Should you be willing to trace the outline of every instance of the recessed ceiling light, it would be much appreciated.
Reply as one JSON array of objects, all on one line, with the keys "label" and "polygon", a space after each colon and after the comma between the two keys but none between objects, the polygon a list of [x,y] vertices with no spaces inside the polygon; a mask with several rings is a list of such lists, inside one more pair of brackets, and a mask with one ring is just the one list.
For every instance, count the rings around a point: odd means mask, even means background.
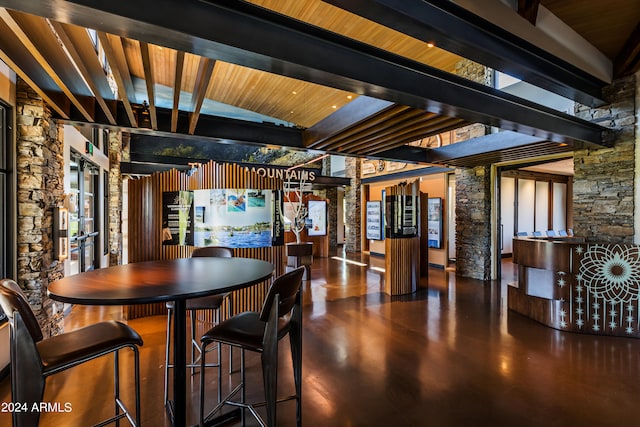
[{"label": "recessed ceiling light", "polygon": [[430,48],[434,47],[435,46],[433,42],[427,42],[427,47]]},{"label": "recessed ceiling light", "polygon": [[292,91],[293,96],[294,95],[297,95],[297,92],[296,91]]},{"label": "recessed ceiling light", "polygon": [[335,105],[333,105],[332,108],[335,109],[338,107]]},{"label": "recessed ceiling light", "polygon": [[348,99],[352,99],[352,95],[348,95],[347,97]]}]

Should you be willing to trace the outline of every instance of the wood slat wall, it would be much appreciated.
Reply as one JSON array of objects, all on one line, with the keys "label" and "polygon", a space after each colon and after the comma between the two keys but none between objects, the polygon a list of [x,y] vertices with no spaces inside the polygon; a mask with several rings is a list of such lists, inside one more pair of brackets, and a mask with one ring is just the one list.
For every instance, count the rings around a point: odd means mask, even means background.
[{"label": "wood slat wall", "polygon": [[[175,170],[155,174],[151,176],[129,181],[128,196],[128,217],[129,225],[128,256],[129,262],[138,262],[162,259],[172,259],[190,257],[194,246],[162,245],[162,201],[164,192],[205,189],[242,188],[283,190],[283,180],[260,176],[236,164],[217,163],[212,161],[197,169],[191,176]],[[230,301],[232,314],[247,310],[259,310],[271,281],[268,280],[245,290],[234,292]],[[274,263],[276,276],[284,273],[286,264],[285,247],[281,246],[260,248],[234,248],[234,256],[256,258]],[[165,304],[143,304],[123,307],[123,315],[127,319],[166,313]],[[227,312],[227,307],[222,308],[223,319]],[[209,314],[206,320],[210,320]]]},{"label": "wood slat wall", "polygon": [[420,237],[412,238],[385,238],[385,293],[392,295],[400,295],[409,294],[415,292],[419,283]]}]

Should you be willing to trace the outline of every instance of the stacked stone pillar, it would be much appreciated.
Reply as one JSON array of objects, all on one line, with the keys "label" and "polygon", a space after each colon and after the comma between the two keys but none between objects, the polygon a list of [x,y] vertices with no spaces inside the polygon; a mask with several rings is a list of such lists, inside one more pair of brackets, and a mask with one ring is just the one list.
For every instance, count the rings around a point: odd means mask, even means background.
[{"label": "stacked stone pillar", "polygon": [[64,167],[62,127],[58,127],[51,119],[50,110],[38,94],[19,78],[17,82],[16,117],[17,128],[16,155],[17,199],[17,282],[24,291],[36,315],[45,336],[55,335],[61,331],[62,305],[48,298],[46,292],[49,283],[63,277],[64,271],[62,263],[58,262],[53,253],[53,208],[62,205],[64,197],[63,175]]},{"label": "stacked stone pillar", "polygon": [[595,242],[626,243],[633,243],[634,227],[635,128],[636,118],[635,114],[636,80],[635,75],[616,81],[604,90],[603,96],[607,104],[596,109],[576,104],[576,116],[612,129],[614,140],[611,148],[587,149],[574,151],[573,218],[574,233]]},{"label": "stacked stone pillar", "polygon": [[351,180],[350,186],[346,188],[345,195],[346,223],[345,250],[348,252],[360,252],[362,248],[362,223],[361,200],[361,159],[349,157],[345,159],[345,168],[347,177]]},{"label": "stacked stone pillar", "polygon": [[109,236],[109,266],[122,264],[122,216],[121,216],[123,204],[122,178],[120,164],[122,160],[123,142],[123,135],[128,139],[128,134],[125,135],[120,131],[113,130],[109,132],[109,171],[108,196],[109,204],[108,208]]}]

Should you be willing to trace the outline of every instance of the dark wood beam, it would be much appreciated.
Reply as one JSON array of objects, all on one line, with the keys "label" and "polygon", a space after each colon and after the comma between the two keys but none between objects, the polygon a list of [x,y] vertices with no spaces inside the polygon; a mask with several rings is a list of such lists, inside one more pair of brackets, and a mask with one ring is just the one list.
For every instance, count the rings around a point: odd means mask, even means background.
[{"label": "dark wood beam", "polygon": [[[165,0],[109,1],[87,0],[54,0],[47,2],[32,0],[0,0],[0,5],[145,41],[196,54],[374,97],[432,112],[562,142],[583,141],[595,144],[606,145],[604,128],[589,122],[542,106],[368,45],[245,2],[221,0],[214,3],[196,0],[171,1]],[[568,79],[575,82],[566,86],[575,100],[583,93],[577,71]],[[519,46],[522,62],[533,65],[541,59]],[[454,35],[467,31],[476,34],[473,24],[462,20]],[[475,41],[475,48],[484,51],[492,47],[482,45],[483,38]],[[596,92],[603,85],[595,82]],[[546,60],[546,66],[554,61]]]},{"label": "dark wood beam", "polygon": [[569,63],[487,21],[449,0],[324,0],[331,4],[426,42],[434,43],[441,48],[490,67],[507,73],[533,84],[584,104],[593,106],[605,104],[602,98],[602,89],[607,83]]},{"label": "dark wood beam", "polygon": [[[118,101],[116,118],[118,122],[116,127],[130,133],[146,135],[199,140],[205,139],[222,143],[237,143],[261,146],[281,146],[301,150],[305,149],[302,142],[302,130],[264,123],[260,123],[209,115],[200,114],[197,126],[193,134],[188,134],[190,123],[190,112],[179,111],[177,123],[176,132],[171,131],[172,109],[156,107],[158,122],[158,130],[140,128],[129,123],[124,102]],[[92,125],[107,128],[113,127],[106,121],[91,124],[85,121],[78,113],[66,119],[59,117],[53,117],[61,122],[80,125]],[[134,107],[139,108],[139,104]]]},{"label": "dark wood beam", "polygon": [[518,6],[517,13],[528,21],[535,26],[537,21],[537,16],[540,3],[540,0],[518,0]]},{"label": "dark wood beam", "polygon": [[392,106],[391,102],[365,96],[360,96],[313,126],[305,130],[304,135],[304,141],[305,145],[311,148],[318,146],[335,135],[340,134],[345,130],[352,127]]},{"label": "dark wood beam", "polygon": [[490,152],[526,146],[546,141],[545,139],[513,132],[500,132],[483,136],[437,148],[431,149],[425,159],[430,163],[442,163],[448,160],[480,154],[484,152]]},{"label": "dark wood beam", "polygon": [[640,23],[638,23],[634,30],[627,40],[614,61],[614,76],[617,78],[627,76],[636,73],[640,68]]}]

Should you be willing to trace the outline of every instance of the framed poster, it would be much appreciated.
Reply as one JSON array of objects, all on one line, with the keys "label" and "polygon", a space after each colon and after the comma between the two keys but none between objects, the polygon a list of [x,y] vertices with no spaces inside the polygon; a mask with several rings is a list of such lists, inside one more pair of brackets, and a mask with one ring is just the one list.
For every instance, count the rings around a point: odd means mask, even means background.
[{"label": "framed poster", "polygon": [[368,201],[366,204],[366,238],[370,240],[383,240],[382,233],[382,201]]},{"label": "framed poster", "polygon": [[442,223],[442,198],[428,198],[427,210],[428,209],[427,215],[428,229],[428,248],[442,248],[442,232],[443,228]]},{"label": "framed poster", "polygon": [[308,236],[323,236],[327,234],[327,205],[325,200],[309,200],[307,206],[308,210],[307,223],[307,232]]}]

